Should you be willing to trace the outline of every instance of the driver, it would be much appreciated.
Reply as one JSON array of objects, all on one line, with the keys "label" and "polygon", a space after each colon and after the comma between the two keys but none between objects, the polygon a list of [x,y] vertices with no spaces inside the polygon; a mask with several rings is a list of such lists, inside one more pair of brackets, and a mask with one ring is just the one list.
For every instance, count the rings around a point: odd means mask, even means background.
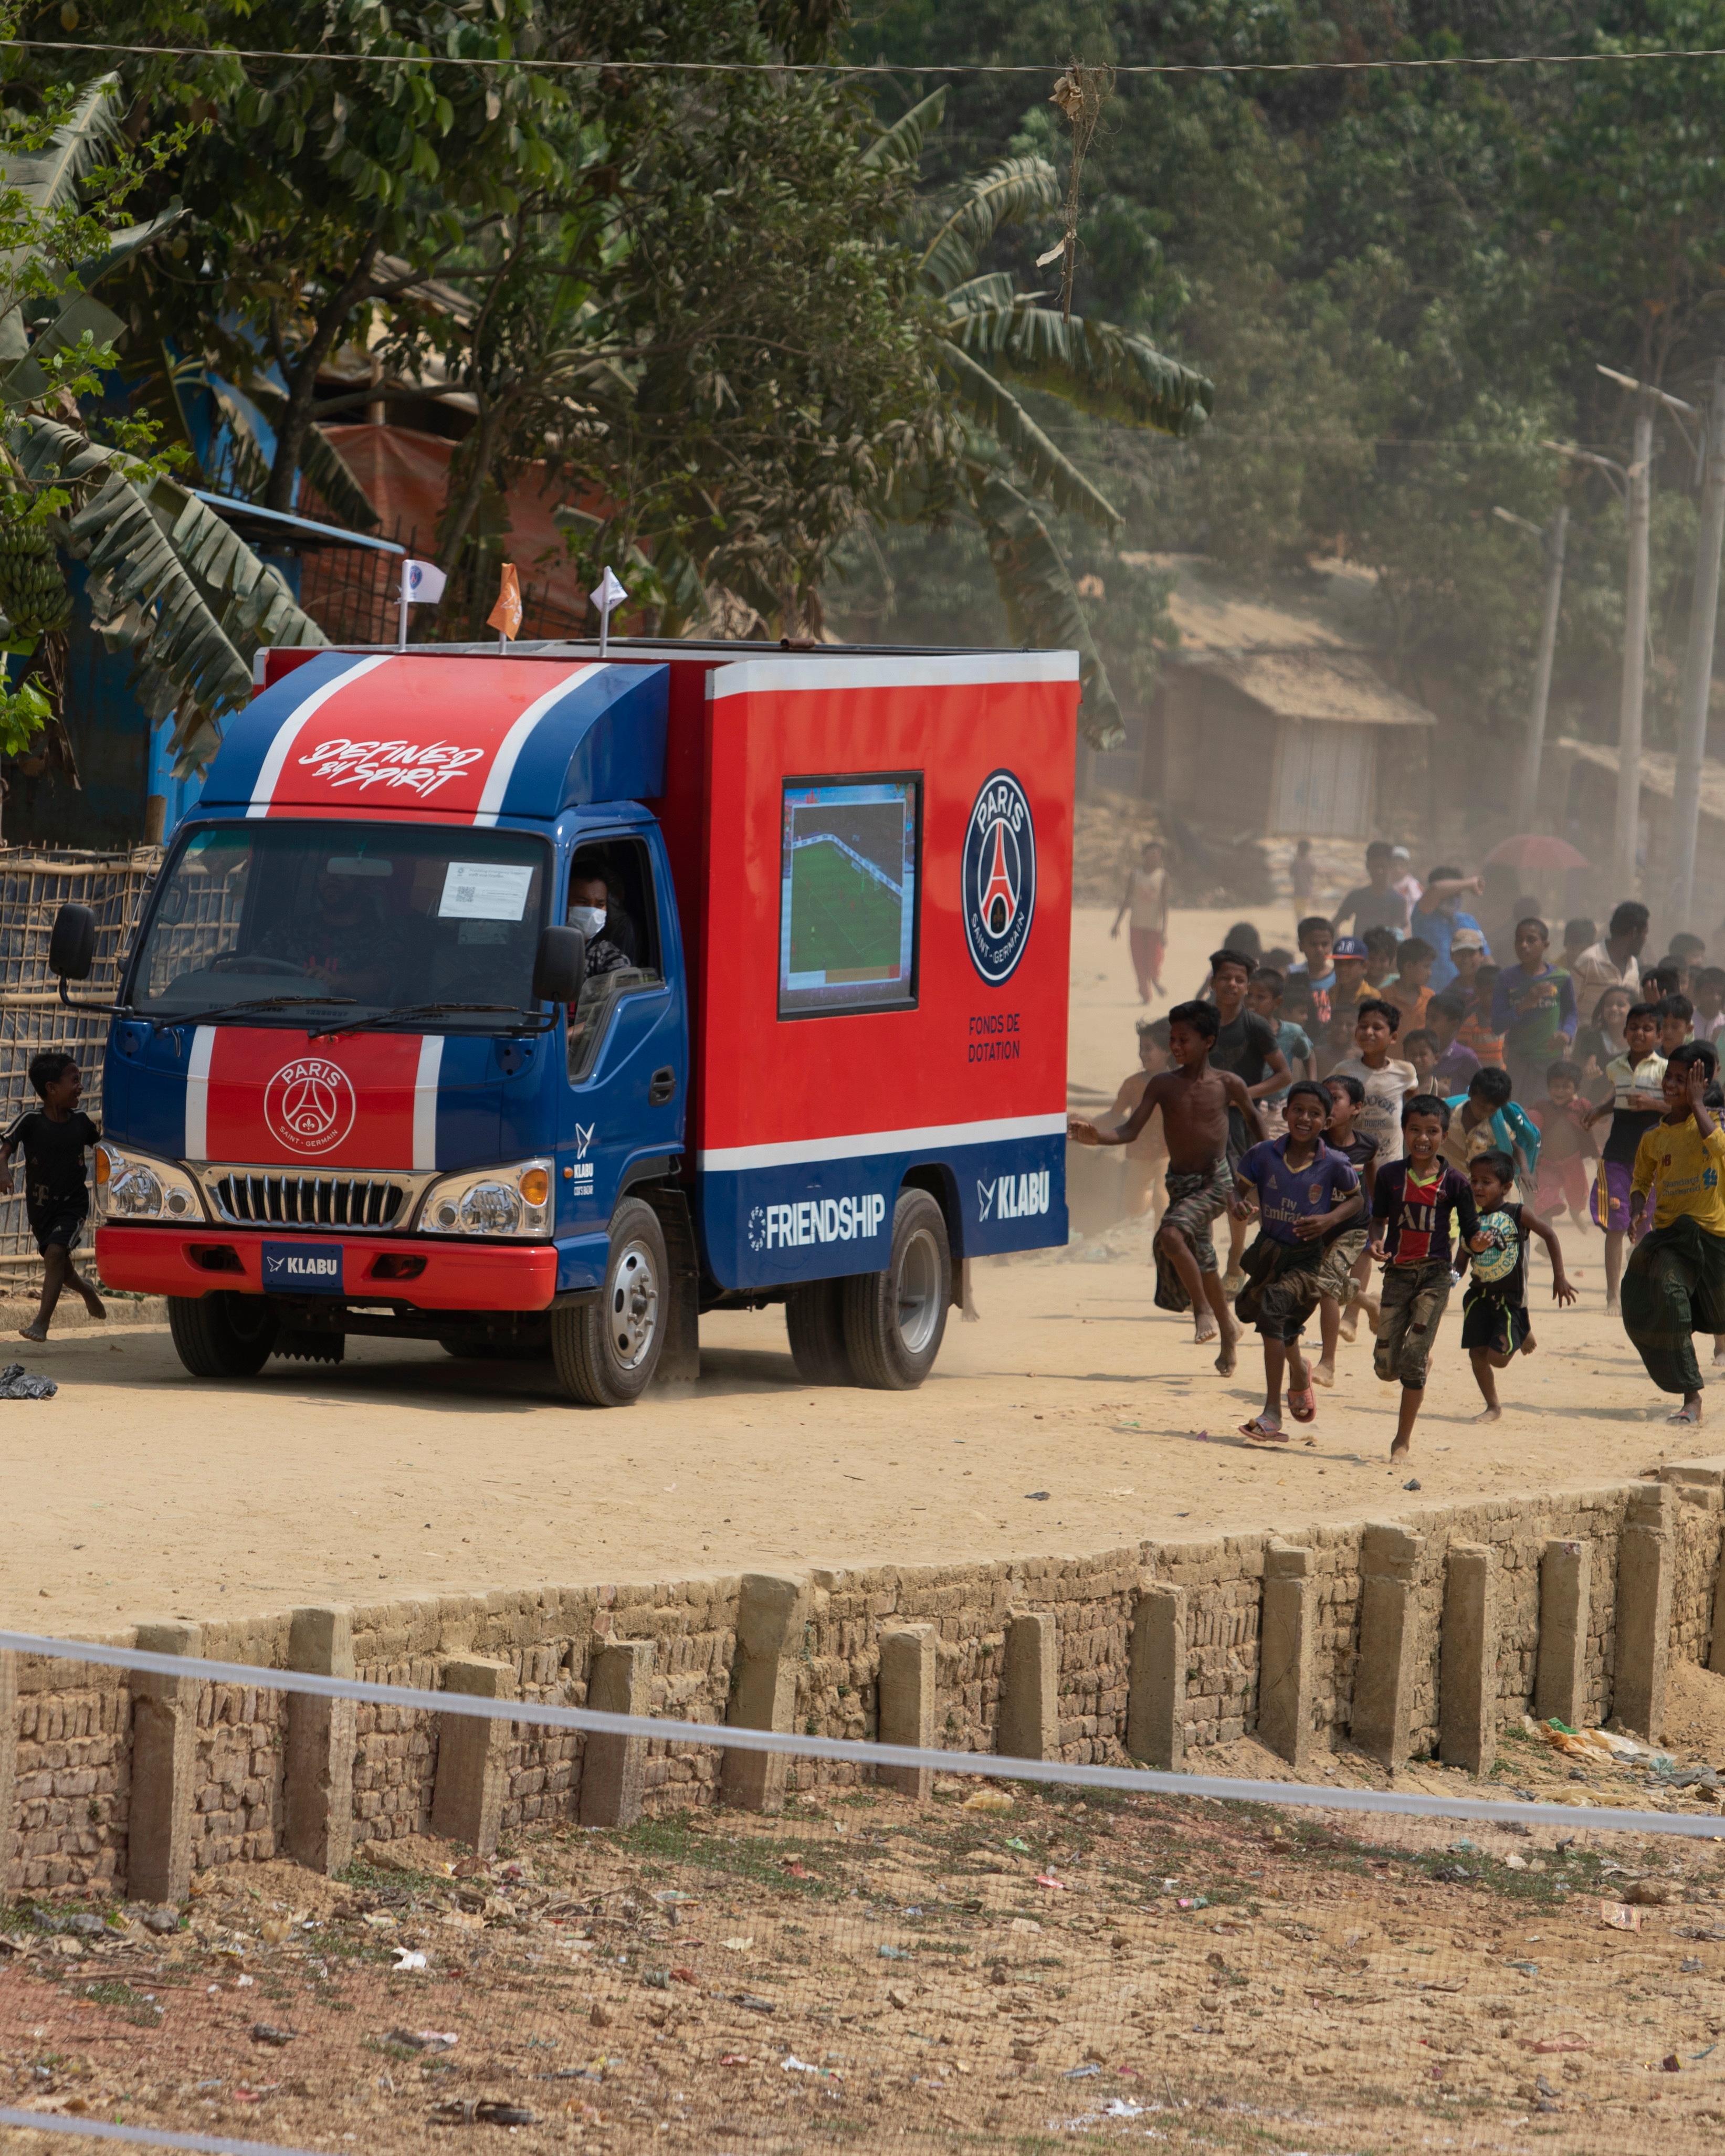
[{"label": "driver", "polygon": [[258,947],[259,955],[293,963],[332,993],[364,1003],[387,1002],[398,970],[399,937],[384,918],[367,880],[334,873],[326,863],[318,870],[311,914],[285,921],[266,934]]},{"label": "driver", "polygon": [[580,930],[586,938],[586,977],[590,979],[629,968],[631,962],[624,951],[605,934],[609,901],[608,886],[604,876],[571,875],[567,924]]}]

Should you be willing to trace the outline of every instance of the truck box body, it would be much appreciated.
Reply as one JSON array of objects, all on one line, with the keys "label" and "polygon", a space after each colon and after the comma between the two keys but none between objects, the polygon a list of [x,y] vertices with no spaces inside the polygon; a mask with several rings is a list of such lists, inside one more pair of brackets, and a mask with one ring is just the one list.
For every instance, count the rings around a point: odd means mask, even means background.
[{"label": "truck box body", "polygon": [[[422,648],[266,654],[260,693],[230,725],[196,812],[177,831],[121,988],[105,1068],[105,1137],[114,1188],[97,1242],[105,1280],[182,1299],[264,1295],[290,1329],[435,1331],[446,1317],[548,1314],[606,1293],[619,1208],[631,1192],[693,1238],[677,1290],[703,1306],[881,1270],[904,1191],[925,1190],[939,1208],[952,1261],[1065,1240],[1063,1146],[1076,670],[1071,654],[785,654],[751,647],[476,653]],[[563,1007],[529,993],[536,952],[592,874],[605,881],[590,963],[613,965]]]}]

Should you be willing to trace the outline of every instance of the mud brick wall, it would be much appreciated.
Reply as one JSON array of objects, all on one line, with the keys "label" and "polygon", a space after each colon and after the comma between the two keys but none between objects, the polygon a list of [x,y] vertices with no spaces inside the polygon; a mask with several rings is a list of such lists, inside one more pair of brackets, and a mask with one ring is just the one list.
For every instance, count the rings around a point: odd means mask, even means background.
[{"label": "mud brick wall", "polygon": [[[1311,1727],[1322,1746],[1348,1738],[1362,1648],[1363,1524],[1329,1522],[1285,1532],[1130,1545],[1095,1554],[978,1563],[814,1570],[798,1576],[796,1615],[781,1651],[794,1676],[793,1727],[821,1736],[867,1740],[878,1732],[880,1637],[895,1625],[927,1624],[936,1640],[936,1745],[954,1751],[993,1751],[1001,1724],[1007,1630],[1021,1612],[1052,1615],[1058,1646],[1053,1750],[1068,1762],[1123,1763],[1135,1602],[1148,1585],[1173,1585],[1185,1593],[1184,1744],[1193,1755],[1255,1731],[1265,1553],[1273,1538],[1310,1551]],[[528,1589],[355,1608],[349,1612],[356,1673],[365,1680],[437,1691],[451,1659],[476,1657],[507,1665],[516,1697],[578,1707],[588,1701],[596,1651],[609,1640],[652,1641],[649,1713],[685,1722],[723,1724],[731,1705],[744,1583],[734,1575],[680,1581]],[[1495,1552],[1496,1670],[1500,1715],[1507,1720],[1531,1707],[1538,1652],[1541,1558],[1549,1541],[1582,1539],[1591,1549],[1587,1688],[1594,1719],[1612,1711],[1619,1539],[1643,1482],[1402,1510],[1398,1523],[1424,1539],[1407,1592],[1414,1628],[1411,1751],[1427,1752],[1435,1743],[1446,1570],[1452,1543],[1488,1544]],[[28,1892],[124,1882],[126,1866],[132,1701],[122,1676],[81,1665],[27,1662],[18,1671],[11,1887]],[[283,1850],[289,1702],[265,1687],[209,1683],[195,1696],[193,1862],[197,1868],[260,1861]],[[360,1703],[350,1809],[357,1847],[429,1830],[441,1721],[435,1712]],[[1725,1462],[1670,1466],[1671,1656],[1706,1661],[1720,1571]],[[501,1825],[506,1834],[579,1817],[583,1738],[517,1725],[508,1742]],[[646,1806],[659,1813],[716,1801],[721,1755],[711,1748],[665,1740],[648,1750]],[[290,1652],[291,1612],[204,1628],[204,1657],[279,1669]],[[855,1782],[861,1768],[803,1761],[791,1770],[803,1789]]]},{"label": "mud brick wall", "polygon": [[106,1886],[123,1875],[128,1823],[131,1697],[122,1671],[89,1671],[90,1684],[61,1691],[45,1688],[74,1674],[63,1666],[22,1672],[17,1711],[13,1887],[32,1889]]},{"label": "mud brick wall", "polygon": [[272,1690],[224,1684],[202,1686],[198,1700],[194,1779],[196,1811],[192,1860],[194,1871],[237,1861],[265,1861],[275,1855],[282,1829],[287,1696]]}]

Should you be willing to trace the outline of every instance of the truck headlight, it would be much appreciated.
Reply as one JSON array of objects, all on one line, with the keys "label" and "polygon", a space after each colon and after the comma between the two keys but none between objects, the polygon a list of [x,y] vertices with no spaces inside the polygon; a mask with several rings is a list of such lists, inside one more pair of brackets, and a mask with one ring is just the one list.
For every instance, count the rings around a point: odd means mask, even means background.
[{"label": "truck headlight", "polygon": [[450,1235],[498,1238],[548,1238],[552,1232],[552,1163],[538,1158],[497,1168],[480,1168],[444,1177],[432,1185],[423,1201],[417,1225],[420,1232]]},{"label": "truck headlight", "polygon": [[146,1155],[126,1152],[104,1141],[95,1149],[95,1208],[99,1218],[117,1221],[142,1220],[202,1223],[207,1217],[194,1180],[174,1163]]}]

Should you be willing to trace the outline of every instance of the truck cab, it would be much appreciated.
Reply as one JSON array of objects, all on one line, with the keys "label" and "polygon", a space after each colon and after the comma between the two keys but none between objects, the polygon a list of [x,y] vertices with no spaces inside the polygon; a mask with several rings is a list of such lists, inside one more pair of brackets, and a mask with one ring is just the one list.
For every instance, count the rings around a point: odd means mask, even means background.
[{"label": "truck cab", "polygon": [[[681,645],[335,651],[264,654],[258,695],[229,727],[195,812],[177,830],[125,963],[106,1051],[96,1260],[107,1283],[166,1296],[179,1358],[196,1377],[254,1375],[273,1356],[339,1363],[349,1334],[435,1339],[454,1355],[549,1355],[563,1392],[589,1405],[625,1405],[654,1382],[696,1375],[701,1310],[783,1301],[798,1371],[809,1382],[911,1386],[931,1368],[968,1260],[1065,1239],[1061,1163],[1076,663],[1069,654],[802,654]],[[62,988],[90,971],[85,924],[67,908],[54,938]]]}]

